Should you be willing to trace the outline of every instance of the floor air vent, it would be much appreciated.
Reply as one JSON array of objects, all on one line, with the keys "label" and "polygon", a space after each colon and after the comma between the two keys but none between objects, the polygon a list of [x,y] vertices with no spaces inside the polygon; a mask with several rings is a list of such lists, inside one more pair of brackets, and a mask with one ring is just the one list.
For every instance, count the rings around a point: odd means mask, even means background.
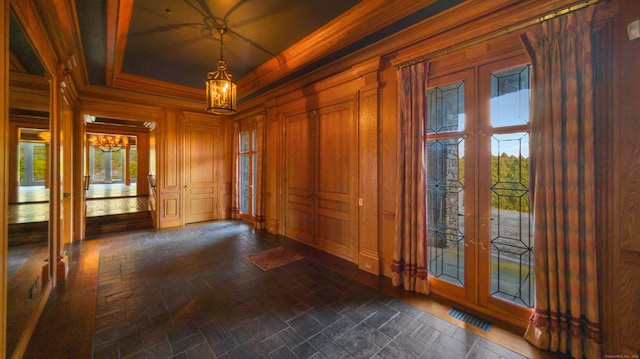
[{"label": "floor air vent", "polygon": [[477,316],[455,308],[453,308],[447,313],[450,315],[458,319],[475,326],[486,331],[490,329],[492,323]]}]

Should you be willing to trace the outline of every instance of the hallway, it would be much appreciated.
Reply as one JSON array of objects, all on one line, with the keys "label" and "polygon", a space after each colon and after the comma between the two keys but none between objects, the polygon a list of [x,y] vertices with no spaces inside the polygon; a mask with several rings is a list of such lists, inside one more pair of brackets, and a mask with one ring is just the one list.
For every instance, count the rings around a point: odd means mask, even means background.
[{"label": "hallway", "polygon": [[[358,271],[354,265],[305,246],[254,230],[242,221],[218,221],[159,231],[138,231],[81,242],[68,248],[70,269],[67,281],[54,289],[33,336],[25,357],[30,358],[234,358],[500,358],[548,357],[529,346],[521,337],[509,333],[495,325],[487,332],[471,326],[442,314],[441,304],[391,288],[387,280]],[[279,246],[295,250],[304,256],[302,260],[265,272],[244,257],[249,254]],[[520,352],[525,356],[490,341],[487,337]]]}]

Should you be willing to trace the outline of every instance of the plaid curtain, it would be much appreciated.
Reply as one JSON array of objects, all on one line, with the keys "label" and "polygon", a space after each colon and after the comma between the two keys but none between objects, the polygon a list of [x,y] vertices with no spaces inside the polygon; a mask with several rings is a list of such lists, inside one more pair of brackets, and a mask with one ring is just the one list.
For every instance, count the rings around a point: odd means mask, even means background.
[{"label": "plaid curtain", "polygon": [[394,286],[403,285],[405,290],[428,294],[429,290],[427,262],[426,199],[425,111],[426,107],[426,91],[428,68],[428,63],[422,62],[397,69],[398,83],[398,135],[397,139],[398,149],[397,168],[398,166],[397,185],[398,191],[396,211],[396,236],[395,240],[392,267],[392,282]]},{"label": "plaid curtain", "polygon": [[601,335],[598,305],[598,293],[595,218],[595,190],[594,113],[590,25],[594,6],[541,23],[521,37],[533,61],[531,125],[531,191],[534,222],[534,240],[536,304],[524,337],[539,348],[569,354],[576,358],[601,358]]}]

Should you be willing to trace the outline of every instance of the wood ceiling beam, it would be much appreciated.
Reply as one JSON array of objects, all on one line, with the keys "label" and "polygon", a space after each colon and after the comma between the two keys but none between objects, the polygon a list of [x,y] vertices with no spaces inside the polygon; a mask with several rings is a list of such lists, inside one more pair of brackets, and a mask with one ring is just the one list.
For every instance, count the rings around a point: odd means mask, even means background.
[{"label": "wood ceiling beam", "polygon": [[133,8],[134,0],[107,0],[106,58],[106,66],[105,70],[106,76],[106,86],[113,86],[121,73],[122,69]]}]

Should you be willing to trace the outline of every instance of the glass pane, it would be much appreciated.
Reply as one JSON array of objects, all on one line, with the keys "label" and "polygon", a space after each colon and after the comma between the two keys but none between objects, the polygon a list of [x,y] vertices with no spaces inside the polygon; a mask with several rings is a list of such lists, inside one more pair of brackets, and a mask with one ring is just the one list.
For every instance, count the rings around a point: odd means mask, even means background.
[{"label": "glass pane", "polygon": [[249,213],[249,155],[240,155],[240,213]]},{"label": "glass pane", "polygon": [[519,67],[497,72],[491,74],[491,126],[496,127],[527,124],[529,120],[530,92],[530,65]]},{"label": "glass pane", "polygon": [[105,157],[105,153],[100,150],[98,150],[94,147],[90,147],[92,163],[91,183],[100,183],[104,182],[105,178],[105,165],[104,161]]},{"label": "glass pane", "polygon": [[34,176],[33,180],[36,182],[44,182],[46,177],[47,157],[46,145],[34,144],[33,148],[34,168]]},{"label": "glass pane", "polygon": [[529,192],[529,134],[525,132],[507,134],[493,135],[491,149],[491,200],[492,204],[491,225],[491,289],[492,295],[527,307],[532,307],[534,291],[533,250]]},{"label": "glass pane", "polygon": [[25,144],[22,142],[20,142],[19,149],[19,181],[21,184],[24,183],[25,179]]},{"label": "glass pane", "polygon": [[137,148],[136,146],[131,146],[130,149],[129,156],[130,154],[129,165],[129,170],[131,182],[137,182],[138,153]]},{"label": "glass pane", "polygon": [[447,132],[463,131],[465,119],[464,112],[464,82],[460,81],[455,83],[434,88],[427,91],[428,110],[427,129],[427,133],[432,134]]},{"label": "glass pane", "polygon": [[112,182],[123,182],[123,174],[124,154],[124,150],[113,151],[111,158],[111,178]]},{"label": "glass pane", "polygon": [[435,140],[427,141],[427,226],[429,245],[429,271],[432,276],[460,285],[464,285],[464,152],[464,138],[451,138],[453,139]]},{"label": "glass pane", "polygon": [[252,134],[252,151],[257,151],[257,130],[254,130]]},{"label": "glass pane", "polygon": [[240,152],[248,152],[249,150],[249,143],[250,139],[249,132],[242,132],[240,135]]}]

